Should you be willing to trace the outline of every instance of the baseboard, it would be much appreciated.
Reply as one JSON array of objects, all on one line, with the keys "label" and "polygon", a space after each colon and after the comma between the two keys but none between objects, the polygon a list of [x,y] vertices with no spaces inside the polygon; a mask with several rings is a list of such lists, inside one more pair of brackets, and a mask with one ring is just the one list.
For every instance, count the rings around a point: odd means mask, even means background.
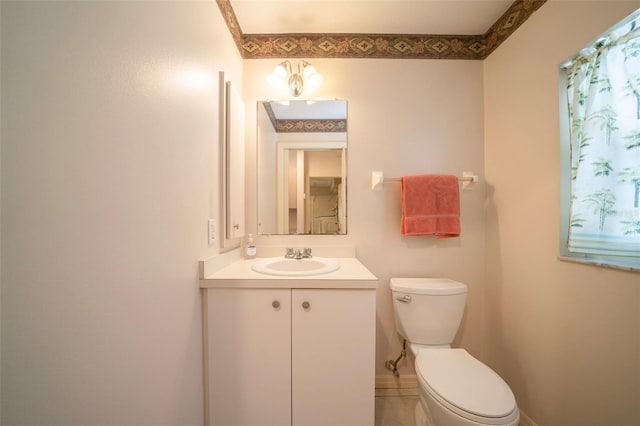
[{"label": "baseboard", "polygon": [[538,426],[536,423],[521,410],[520,411],[520,416],[519,425],[517,426]]},{"label": "baseboard", "polygon": [[391,375],[377,375],[375,378],[376,396],[418,396],[418,384],[416,375],[404,374],[397,378]]},{"label": "baseboard", "polygon": [[375,380],[375,385],[376,389],[388,389],[409,388],[413,388],[417,389],[418,386],[417,381],[417,376],[414,374],[404,374],[396,378],[395,376],[388,374],[383,375],[376,375]]}]

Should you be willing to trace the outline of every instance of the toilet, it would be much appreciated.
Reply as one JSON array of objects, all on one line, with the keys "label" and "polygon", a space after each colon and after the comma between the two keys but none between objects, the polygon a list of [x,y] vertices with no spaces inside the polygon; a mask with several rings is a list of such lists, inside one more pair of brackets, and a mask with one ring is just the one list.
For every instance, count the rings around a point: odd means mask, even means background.
[{"label": "toilet", "polygon": [[519,421],[519,411],[512,391],[500,376],[463,349],[451,348],[451,343],[458,329],[464,312],[467,290],[467,285],[449,279],[431,278],[390,278],[397,332],[405,338],[411,351],[415,357],[415,367],[419,388],[419,401],[415,408],[416,424],[420,426],[480,426],[487,425],[516,426]]}]

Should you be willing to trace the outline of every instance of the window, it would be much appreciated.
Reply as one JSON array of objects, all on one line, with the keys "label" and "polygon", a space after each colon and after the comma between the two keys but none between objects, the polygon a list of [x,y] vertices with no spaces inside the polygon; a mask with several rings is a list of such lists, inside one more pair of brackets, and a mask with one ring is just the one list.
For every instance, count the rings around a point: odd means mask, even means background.
[{"label": "window", "polygon": [[560,66],[562,169],[562,198],[560,254],[562,258],[598,264],[615,266],[640,271],[640,9]]}]

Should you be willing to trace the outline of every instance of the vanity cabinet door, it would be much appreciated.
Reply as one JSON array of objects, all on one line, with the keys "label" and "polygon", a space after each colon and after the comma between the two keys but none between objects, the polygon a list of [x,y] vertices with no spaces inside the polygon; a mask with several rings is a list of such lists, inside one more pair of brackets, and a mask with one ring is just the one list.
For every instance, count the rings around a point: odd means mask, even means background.
[{"label": "vanity cabinet door", "polygon": [[291,291],[287,289],[209,289],[207,297],[207,319],[209,386],[209,417],[211,426],[254,426],[258,425],[291,426]]},{"label": "vanity cabinet door", "polygon": [[374,424],[375,382],[375,289],[293,289],[292,297],[292,426],[324,426],[329,425],[370,426]]}]

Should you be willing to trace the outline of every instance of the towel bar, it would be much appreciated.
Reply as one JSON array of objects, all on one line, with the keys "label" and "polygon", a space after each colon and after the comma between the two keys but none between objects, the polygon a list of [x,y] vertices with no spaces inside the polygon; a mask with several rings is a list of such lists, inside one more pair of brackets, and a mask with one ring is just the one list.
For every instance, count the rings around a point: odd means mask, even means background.
[{"label": "towel bar", "polygon": [[[371,174],[371,189],[375,191],[381,191],[383,183],[388,182],[401,182],[401,177],[385,178],[383,172],[379,171],[373,171]],[[457,178],[463,183],[463,189],[471,189],[470,186],[471,184],[479,182],[479,177],[472,172],[463,172],[462,177]]]}]

